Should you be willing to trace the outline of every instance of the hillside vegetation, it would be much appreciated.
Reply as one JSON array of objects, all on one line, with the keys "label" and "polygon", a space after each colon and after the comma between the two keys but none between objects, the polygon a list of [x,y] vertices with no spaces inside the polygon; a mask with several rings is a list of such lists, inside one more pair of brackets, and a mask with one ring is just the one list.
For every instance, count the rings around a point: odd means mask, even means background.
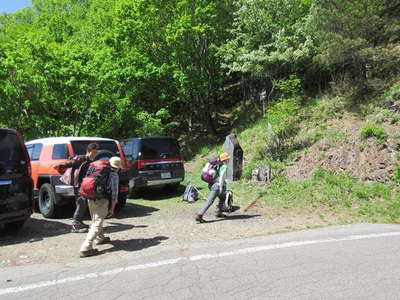
[{"label": "hillside vegetation", "polygon": [[[244,206],[257,198],[272,211],[276,211],[318,215],[323,221],[326,217],[333,225],[357,221],[378,222],[400,222],[399,170],[400,162],[400,133],[399,112],[397,106],[400,100],[400,85],[396,83],[377,98],[362,104],[354,104],[350,95],[340,97],[328,95],[315,98],[311,106],[296,106],[294,101],[285,100],[278,102],[268,111],[266,115],[248,127],[236,131],[239,142],[244,151],[244,167],[242,179],[231,184],[230,188],[234,191],[240,204]],[[222,144],[215,147],[205,147],[187,166],[188,180],[200,186],[205,186],[198,178],[202,167],[206,160],[222,151]],[[251,181],[251,170],[262,165],[272,166],[273,180],[267,183]],[[279,139],[273,128],[280,130]]]}]

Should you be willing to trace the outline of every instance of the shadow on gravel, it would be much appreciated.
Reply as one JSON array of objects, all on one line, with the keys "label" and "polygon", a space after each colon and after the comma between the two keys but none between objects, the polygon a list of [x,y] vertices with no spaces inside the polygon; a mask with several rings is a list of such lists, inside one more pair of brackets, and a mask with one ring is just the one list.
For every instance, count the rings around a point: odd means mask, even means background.
[{"label": "shadow on gravel", "polygon": [[149,206],[146,206],[127,202],[129,203],[126,203],[125,207],[118,211],[115,216],[112,217],[116,219],[121,219],[135,217],[141,217],[150,215],[154,212],[159,210],[160,209]]},{"label": "shadow on gravel", "polygon": [[224,218],[217,219],[213,220],[207,220],[203,223],[211,223],[223,221],[239,220],[244,219],[248,219],[261,216],[260,214],[255,214],[257,215],[234,215],[230,216],[228,215]]},{"label": "shadow on gravel", "polygon": [[141,239],[119,240],[113,240],[109,243],[113,246],[112,248],[101,251],[99,252],[102,253],[108,252],[123,251],[129,251],[129,252],[142,250],[143,249],[158,245],[163,241],[168,239],[168,237],[164,236],[157,236],[152,238],[146,239]]},{"label": "shadow on gravel", "polygon": [[106,226],[104,227],[104,231],[107,233],[111,233],[129,230],[136,228],[145,228],[149,226],[147,225],[135,225],[127,224],[112,222],[108,222]]},{"label": "shadow on gravel", "polygon": [[23,243],[32,243],[36,242],[41,241],[45,238],[65,234],[71,232],[71,225],[60,222],[55,220],[37,219],[33,217],[26,221],[24,228],[20,232],[12,234],[5,232],[0,232],[0,247],[3,246],[16,244]]}]

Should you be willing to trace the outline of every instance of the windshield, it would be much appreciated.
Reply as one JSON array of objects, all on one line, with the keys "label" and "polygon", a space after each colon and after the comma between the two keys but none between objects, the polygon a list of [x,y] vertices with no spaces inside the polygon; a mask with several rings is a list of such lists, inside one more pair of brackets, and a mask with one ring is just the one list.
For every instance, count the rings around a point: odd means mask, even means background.
[{"label": "windshield", "polygon": [[87,141],[71,141],[71,144],[73,149],[74,155],[81,155],[86,154],[86,150],[87,146],[91,143],[96,143],[100,146],[99,150],[106,150],[110,151],[114,153],[118,156],[120,155],[117,145],[115,141],[101,141],[89,140]]},{"label": "windshield", "polygon": [[180,151],[178,143],[175,139],[142,139],[140,146],[139,159],[147,159],[168,158],[180,158]]}]

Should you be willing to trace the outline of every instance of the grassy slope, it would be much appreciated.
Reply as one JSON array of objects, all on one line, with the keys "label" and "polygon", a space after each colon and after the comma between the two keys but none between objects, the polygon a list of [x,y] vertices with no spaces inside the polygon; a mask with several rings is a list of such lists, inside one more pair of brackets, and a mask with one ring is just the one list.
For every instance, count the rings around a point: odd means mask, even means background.
[{"label": "grassy slope", "polygon": [[[249,127],[237,132],[238,139],[244,151],[244,176],[249,178],[253,167],[267,163],[273,166],[275,178],[271,183],[265,184],[253,182],[245,178],[228,186],[233,190],[236,202],[243,206],[255,199],[259,198],[266,206],[291,213],[308,214],[318,214],[322,219],[326,216],[336,216],[338,224],[360,221],[371,222],[398,222],[400,215],[400,199],[397,186],[395,182],[385,184],[374,182],[367,183],[358,181],[350,174],[346,173],[337,175],[327,170],[316,168],[313,175],[308,179],[300,181],[289,181],[285,175],[285,169],[291,164],[295,158],[304,154],[321,138],[328,137],[336,143],[346,143],[346,132],[331,129],[328,121],[339,117],[343,120],[356,118],[368,120],[384,129],[384,122],[389,122],[397,124],[398,114],[380,108],[382,103],[389,100],[393,102],[400,93],[400,87],[397,83],[390,89],[371,106],[367,103],[357,107],[365,113],[361,114],[348,113],[355,107],[349,98],[341,97],[321,97],[313,102],[311,106],[302,107],[299,113],[303,118],[296,124],[297,129],[284,145],[286,151],[279,159],[269,160],[260,155],[260,151],[265,147],[265,134],[268,123],[263,118],[253,123]],[[202,193],[207,192],[206,186],[199,178],[201,168],[207,160],[222,151],[222,144],[212,148],[203,147],[195,158],[188,163],[185,183],[191,182],[197,186],[203,188]]]}]

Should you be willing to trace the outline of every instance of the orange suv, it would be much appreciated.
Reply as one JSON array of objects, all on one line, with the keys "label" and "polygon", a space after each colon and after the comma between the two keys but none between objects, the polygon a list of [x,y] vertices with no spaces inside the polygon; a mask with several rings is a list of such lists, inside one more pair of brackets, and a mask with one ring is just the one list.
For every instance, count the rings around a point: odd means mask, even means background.
[{"label": "orange suv", "polygon": [[[38,208],[42,215],[49,218],[56,217],[64,205],[75,203],[74,198],[74,190],[73,186],[64,184],[60,181],[61,173],[54,168],[54,166],[69,160],[72,156],[86,154],[86,149],[89,144],[94,142],[98,143],[100,147],[95,160],[100,159],[106,160],[113,156],[120,156],[124,169],[127,167],[125,155],[118,141],[111,139],[92,137],[49,137],[26,142],[26,147],[31,160],[32,173],[32,177],[34,184],[34,198]],[[124,206],[129,192],[129,180],[125,170],[121,170],[120,173],[120,187],[118,205],[119,209]]]}]

